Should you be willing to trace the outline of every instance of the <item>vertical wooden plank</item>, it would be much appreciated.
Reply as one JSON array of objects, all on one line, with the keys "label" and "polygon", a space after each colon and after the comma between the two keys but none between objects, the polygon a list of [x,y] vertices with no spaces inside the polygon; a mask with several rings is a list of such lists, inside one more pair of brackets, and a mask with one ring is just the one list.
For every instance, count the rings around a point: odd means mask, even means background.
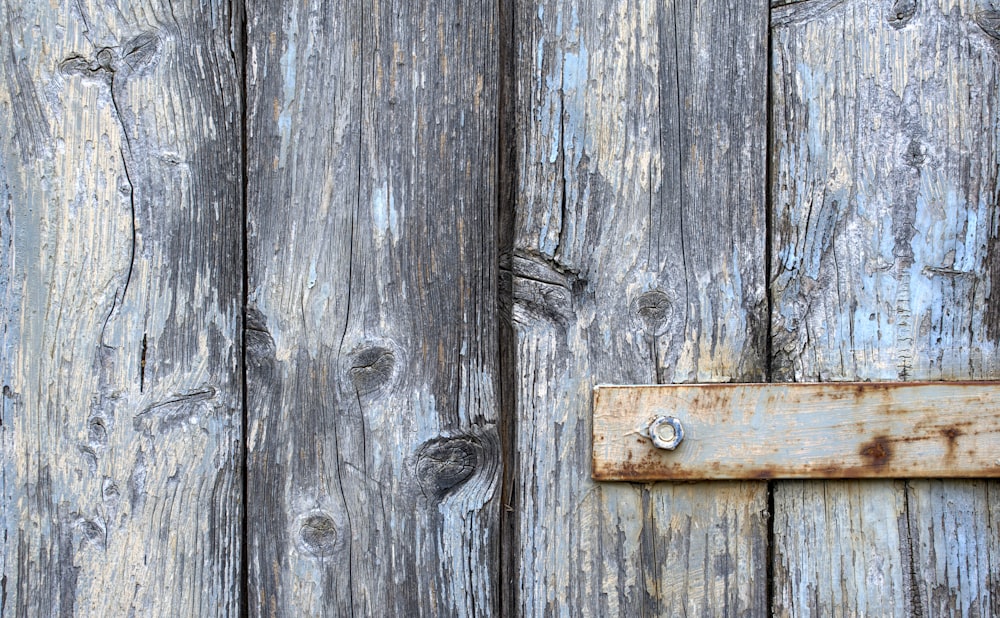
[{"label": "vertical wooden plank", "polygon": [[[774,196],[773,279],[774,376],[776,380],[939,380],[998,377],[997,323],[1000,310],[993,284],[997,270],[1000,139],[1000,48],[995,11],[980,1],[875,2],[847,1],[795,3],[773,10],[773,192]],[[775,602],[778,615],[997,615],[995,531],[990,523],[997,492],[986,482],[925,481],[906,482],[779,483],[775,493]]]},{"label": "vertical wooden plank", "polygon": [[542,0],[517,3],[514,28],[515,216],[511,268],[515,356],[512,484],[507,506],[512,555],[505,580],[514,582],[503,607],[513,615],[733,614],[764,615],[766,607],[767,486],[757,482],[682,486],[601,484],[590,481],[591,389],[595,383],[628,383],[763,380],[766,376],[767,307],[764,283],[767,8],[766,3],[624,2]]},{"label": "vertical wooden plank", "polygon": [[249,228],[248,394],[249,398],[249,580],[252,612],[270,615],[492,615],[499,611],[499,445],[496,404],[496,246],[497,8],[493,2],[313,2],[261,0],[248,8]]},{"label": "vertical wooden plank", "polygon": [[234,615],[239,607],[240,517],[242,234],[240,61],[234,36],[235,7],[223,2],[135,4],[78,0],[62,2],[0,2],[0,233],[3,261],[3,334],[2,479],[3,569],[0,613],[12,616],[128,615]]}]

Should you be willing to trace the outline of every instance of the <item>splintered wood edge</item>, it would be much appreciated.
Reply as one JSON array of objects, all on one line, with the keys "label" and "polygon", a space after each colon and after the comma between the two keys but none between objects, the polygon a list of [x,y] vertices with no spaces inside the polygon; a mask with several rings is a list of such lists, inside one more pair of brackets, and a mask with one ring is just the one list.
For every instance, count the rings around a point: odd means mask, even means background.
[{"label": "splintered wood edge", "polygon": [[[644,481],[673,480],[1000,477],[1000,382],[876,383],[871,382],[598,386],[594,390],[592,478],[603,481]],[[646,435],[650,421],[659,416],[677,417],[683,426],[684,438],[674,451],[657,449]]]}]

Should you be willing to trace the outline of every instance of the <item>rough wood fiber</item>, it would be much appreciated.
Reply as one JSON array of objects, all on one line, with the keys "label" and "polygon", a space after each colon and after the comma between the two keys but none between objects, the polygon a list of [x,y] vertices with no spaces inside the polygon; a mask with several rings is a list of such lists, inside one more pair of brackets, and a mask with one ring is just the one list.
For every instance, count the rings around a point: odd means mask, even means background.
[{"label": "rough wood fiber", "polygon": [[695,485],[691,486],[598,484],[590,480],[591,388],[597,382],[752,381],[765,378],[767,321],[764,283],[766,42],[766,3],[614,2],[553,0],[517,3],[513,39],[515,81],[512,94],[516,127],[515,236],[509,261],[513,299],[515,427],[506,518],[511,536],[504,610],[511,615],[612,616],[630,614],[762,615],[766,610],[766,486],[762,483]]},{"label": "rough wood fiber", "polygon": [[[773,11],[773,281],[774,379],[779,380],[944,380],[999,377],[997,338],[1000,308],[993,285],[1000,262],[998,231],[1000,140],[1000,43],[995,9],[985,2],[964,0],[874,2],[848,0],[791,4]],[[779,483],[775,493],[775,608],[778,615],[997,615],[1000,611],[992,511],[998,502],[995,486],[985,482],[928,481],[902,482]]]},{"label": "rough wood fiber", "polygon": [[[1000,477],[1000,382],[975,382],[889,383],[844,382],[838,383],[720,384],[641,386],[598,386],[594,393],[594,444],[593,475],[595,479],[641,481],[727,479]],[[650,420],[667,415],[679,419],[684,436],[673,451],[655,447],[650,438]],[[678,435],[669,425],[664,425],[669,437]]]},{"label": "rough wood fiber", "polygon": [[499,601],[499,439],[496,424],[496,193],[497,9],[494,3],[418,1],[347,3],[261,0],[248,8],[249,262],[250,307],[248,312],[249,588],[251,613],[269,615],[496,615]]},{"label": "rough wood fiber", "polygon": [[3,315],[2,508],[3,543],[0,614],[7,616],[168,615],[235,615],[239,608],[241,258],[240,78],[229,3],[218,3],[19,2],[0,2],[0,231]]}]

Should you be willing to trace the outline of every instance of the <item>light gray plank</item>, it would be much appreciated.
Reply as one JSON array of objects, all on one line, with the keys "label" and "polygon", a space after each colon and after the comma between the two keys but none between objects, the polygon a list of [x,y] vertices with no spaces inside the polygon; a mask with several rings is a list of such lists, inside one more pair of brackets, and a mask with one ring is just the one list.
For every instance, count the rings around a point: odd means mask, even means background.
[{"label": "light gray plank", "polygon": [[512,105],[516,130],[514,240],[511,254],[514,379],[510,394],[515,409],[505,528],[511,536],[504,609],[512,615],[612,616],[630,614],[763,614],[766,610],[766,507],[764,483],[699,485],[687,487],[598,484],[590,479],[591,389],[596,382],[629,383],[762,380],[765,376],[767,331],[764,274],[767,8],[765,3],[612,2],[553,0],[518,4],[514,23]]},{"label": "light gray plank", "polygon": [[911,538],[913,561],[910,573],[913,589],[919,594],[913,600],[916,613],[926,616],[958,615],[987,617],[1000,615],[1000,585],[997,574],[997,558],[1000,542],[1000,532],[995,514],[1000,508],[1000,494],[995,481],[948,482],[939,480],[915,480],[907,484],[906,500],[907,514],[907,535]]},{"label": "light gray plank", "polygon": [[9,616],[166,615],[234,615],[239,609],[241,455],[240,364],[242,273],[241,259],[240,66],[229,3],[138,4],[77,0],[64,2],[3,2],[0,7],[0,227],[3,260],[2,465],[2,612]]},{"label": "light gray plank", "polygon": [[[598,386],[594,391],[594,442],[593,475],[595,479],[637,481],[726,479],[1000,477],[1000,382],[970,382],[890,383],[842,382],[838,383],[718,384],[642,386]],[[659,449],[651,439],[655,436],[663,442]],[[654,418],[669,421],[652,426]]]},{"label": "light gray plank", "polygon": [[500,445],[497,428],[496,198],[497,10],[495,3],[419,2],[379,3],[275,1],[253,2],[248,10],[249,187],[248,198],[250,307],[248,320],[249,472],[249,585],[253,615],[494,615],[498,614]]},{"label": "light gray plank", "polygon": [[785,481],[776,483],[774,491],[773,609],[776,616],[915,616],[911,585],[913,576],[903,556],[909,550],[905,539],[907,511],[905,481],[856,480],[852,481]]},{"label": "light gray plank", "polygon": [[[941,380],[998,378],[997,319],[1000,314],[992,283],[997,266],[1000,46],[986,4],[961,0],[941,0],[933,2],[827,2],[824,11],[808,10],[797,19],[797,3],[776,10],[773,34],[774,202],[773,269],[775,380]],[[878,483],[794,483],[776,487],[776,608],[781,616],[836,612],[848,615],[988,615],[994,612],[995,567],[956,570],[956,565],[989,564],[994,532],[973,519],[990,517],[987,484],[975,482],[923,482],[904,485],[887,481]],[[890,519],[877,525],[873,513]],[[982,506],[979,512],[953,505]]]}]

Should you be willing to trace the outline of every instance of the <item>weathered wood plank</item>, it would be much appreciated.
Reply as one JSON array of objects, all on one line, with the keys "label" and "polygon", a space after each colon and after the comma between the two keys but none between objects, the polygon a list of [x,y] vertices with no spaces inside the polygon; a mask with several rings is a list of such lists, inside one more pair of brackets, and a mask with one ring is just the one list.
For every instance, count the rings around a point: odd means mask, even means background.
[{"label": "weathered wood plank", "polygon": [[516,4],[512,96],[516,132],[514,236],[510,259],[515,370],[511,395],[515,411],[506,520],[511,539],[504,610],[511,615],[563,615],[588,616],[700,614],[764,615],[766,607],[766,504],[764,483],[659,486],[597,484],[590,478],[591,388],[597,382],[750,381],[765,378],[767,321],[764,281],[767,3],[623,2],[546,0]]},{"label": "weathered wood plank", "polygon": [[[997,270],[1000,143],[1000,44],[984,3],[961,0],[878,2],[848,1],[792,4],[773,11],[773,217],[774,379],[779,380],[943,380],[999,378],[997,338],[1000,308],[993,284]],[[991,519],[990,483],[960,481],[899,483],[798,483],[778,484],[775,491],[775,604],[778,615],[830,614],[861,615],[996,615],[995,531],[977,521]]]},{"label": "weathered wood plank", "polygon": [[240,68],[230,3],[137,3],[65,1],[0,3],[0,240],[3,247],[2,476],[2,614],[13,616],[132,615],[233,615],[239,612],[241,400],[242,204],[240,148]]},{"label": "weathered wood plank", "polygon": [[249,582],[252,613],[271,615],[497,615],[499,599],[499,440],[496,426],[497,332],[496,180],[497,10],[495,3],[438,2],[359,3],[260,0],[248,8],[249,244],[248,392],[249,402]]},{"label": "weathered wood plank", "polygon": [[[593,473],[594,479],[639,481],[720,479],[1000,477],[1000,382],[851,383],[721,384],[666,386],[598,386],[594,392],[594,442]],[[663,416],[677,418],[683,432],[680,444],[672,452],[655,447],[649,436],[650,420]],[[666,426],[667,440],[677,432]]]}]

